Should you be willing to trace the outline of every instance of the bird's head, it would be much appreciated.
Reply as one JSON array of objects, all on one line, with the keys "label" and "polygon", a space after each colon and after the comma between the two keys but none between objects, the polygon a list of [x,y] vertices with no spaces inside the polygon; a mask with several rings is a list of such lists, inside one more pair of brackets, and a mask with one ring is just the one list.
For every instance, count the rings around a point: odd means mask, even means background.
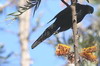
[{"label": "bird's head", "polygon": [[82,10],[87,14],[92,14],[94,12],[94,8],[92,6],[88,5],[87,5],[76,3],[76,10]]},{"label": "bird's head", "polygon": [[87,10],[89,14],[92,14],[94,12],[94,8],[92,6],[86,5],[87,6]]}]

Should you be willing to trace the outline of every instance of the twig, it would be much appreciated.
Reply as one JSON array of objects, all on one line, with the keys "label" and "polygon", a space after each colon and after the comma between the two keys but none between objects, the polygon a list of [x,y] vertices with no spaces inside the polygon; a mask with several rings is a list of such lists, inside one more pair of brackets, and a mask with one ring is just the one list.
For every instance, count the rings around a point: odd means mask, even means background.
[{"label": "twig", "polygon": [[2,5],[0,5],[0,11],[1,11],[9,5],[12,5],[10,4],[14,1],[12,0],[8,1],[4,4]]},{"label": "twig", "polygon": [[62,37],[65,44],[67,44],[65,36],[65,32],[63,32],[63,37]]},{"label": "twig", "polygon": [[70,5],[63,0],[60,0],[68,7]]},{"label": "twig", "polygon": [[55,36],[57,43],[62,43],[60,40],[58,35],[55,35]]},{"label": "twig", "polygon": [[8,32],[9,33],[13,34],[18,35],[18,33],[10,30],[8,30],[4,28],[0,27],[0,31]]}]

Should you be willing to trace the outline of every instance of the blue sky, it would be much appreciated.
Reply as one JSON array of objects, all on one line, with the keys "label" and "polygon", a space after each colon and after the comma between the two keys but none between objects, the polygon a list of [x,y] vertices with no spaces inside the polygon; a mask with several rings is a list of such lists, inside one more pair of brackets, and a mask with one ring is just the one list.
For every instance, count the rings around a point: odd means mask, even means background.
[{"label": "blue sky", "polygon": [[[30,40],[34,40],[30,42],[29,43],[29,48],[31,57],[33,61],[33,64],[30,66],[60,66],[64,65],[67,61],[65,59],[59,58],[59,57],[55,55],[55,51],[54,46],[50,45],[47,44],[43,42],[44,43],[42,43],[34,49],[31,49],[30,45],[31,47],[31,45],[34,41],[35,40],[39,37],[40,33],[41,35],[42,33],[47,26],[46,25],[46,23],[54,17],[57,13],[63,9],[60,5],[60,0],[59,1],[55,0],[47,0],[49,1],[42,0],[42,1],[39,8],[38,9],[35,14],[34,18],[32,18],[32,21],[31,21],[34,27],[36,19],[42,12],[43,16],[41,17],[41,21],[42,27],[37,29],[35,33],[34,31],[32,35],[30,38]],[[4,20],[7,16],[7,14],[11,13],[16,11],[16,8],[13,6],[9,6],[11,7],[7,7],[2,15],[1,13],[0,16],[0,27],[1,27],[14,32],[13,34],[8,32],[0,31],[0,42],[3,43],[4,43],[6,52],[2,55],[6,56],[8,53],[12,52],[16,52],[14,53],[18,56],[13,55],[12,57],[7,60],[11,62],[7,64],[4,64],[4,66],[20,66],[20,61],[19,63],[20,57],[20,46],[18,36],[14,33],[18,33],[19,29],[18,31],[18,21],[12,22],[14,23],[9,24],[10,22],[11,21],[7,22],[9,21],[4,21]],[[86,23],[84,23],[85,25],[83,26],[88,26],[90,24],[89,19],[89,17],[92,15],[88,15],[83,19],[86,19],[82,21]],[[67,30],[69,31],[66,31],[67,35],[66,37],[72,36],[71,35],[71,30]],[[6,0],[1,0],[0,3],[1,4],[5,3]],[[46,3],[45,5],[44,2]],[[45,26],[43,26],[44,24]]]}]

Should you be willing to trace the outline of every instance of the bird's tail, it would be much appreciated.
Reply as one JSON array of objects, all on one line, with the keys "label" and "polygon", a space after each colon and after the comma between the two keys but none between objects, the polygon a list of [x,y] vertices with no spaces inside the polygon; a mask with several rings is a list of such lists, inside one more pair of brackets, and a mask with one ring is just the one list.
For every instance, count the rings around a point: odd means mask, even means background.
[{"label": "bird's tail", "polygon": [[55,23],[53,24],[47,28],[39,38],[32,44],[31,48],[33,49],[34,48],[47,38],[51,36],[58,28],[58,27]]}]

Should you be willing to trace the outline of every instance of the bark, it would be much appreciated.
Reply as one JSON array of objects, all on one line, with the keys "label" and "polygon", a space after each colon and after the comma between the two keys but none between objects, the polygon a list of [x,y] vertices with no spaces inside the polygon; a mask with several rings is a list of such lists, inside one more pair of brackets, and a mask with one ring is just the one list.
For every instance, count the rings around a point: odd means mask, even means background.
[{"label": "bark", "polygon": [[[79,64],[79,60],[78,47],[78,36],[77,32],[78,34],[77,27],[77,22],[76,9],[75,3],[77,3],[77,0],[71,0],[71,4],[72,14],[73,28],[72,26],[73,30],[73,34],[74,44],[74,56],[75,58],[74,63],[71,63],[70,60],[67,66],[81,66]],[[69,6],[64,0],[60,0],[67,6]]]},{"label": "bark", "polygon": [[77,3],[77,0],[71,0],[72,6],[71,5],[72,11],[72,15],[73,27],[73,33],[74,45],[75,58],[75,66],[81,66],[79,64],[79,60],[78,47],[78,35],[77,26],[77,22],[76,9],[75,3]]},{"label": "bark", "polygon": [[[30,56],[28,46],[28,42],[29,30],[30,26],[29,28],[30,24],[30,10],[27,11],[21,15],[20,14],[19,21],[20,21],[19,24],[19,36],[20,40],[21,52],[21,66],[30,66]],[[19,0],[19,2],[18,6],[23,6],[26,2],[26,0]]]}]

